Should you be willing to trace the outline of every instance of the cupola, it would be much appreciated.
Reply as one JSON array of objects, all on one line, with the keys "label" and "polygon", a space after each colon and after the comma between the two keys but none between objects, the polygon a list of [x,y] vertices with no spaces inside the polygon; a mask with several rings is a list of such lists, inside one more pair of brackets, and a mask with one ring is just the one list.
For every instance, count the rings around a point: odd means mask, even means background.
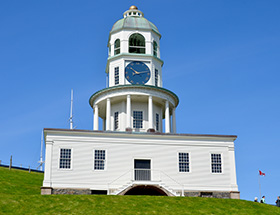
[{"label": "cupola", "polygon": [[[163,62],[160,58],[160,40],[161,36],[156,26],[145,18],[143,13],[135,6],[131,6],[128,10],[123,13],[123,18],[117,21],[113,26],[109,34],[108,46],[109,50],[109,54],[106,67],[107,79],[107,88],[99,91],[93,94],[90,99],[90,104],[94,110],[94,130],[99,130],[99,118],[103,119],[103,130],[110,131],[157,132],[176,133],[176,129],[175,110],[179,101],[178,97],[172,92],[163,88],[162,79],[162,70]],[[165,118],[165,129],[163,129],[163,121]]]}]

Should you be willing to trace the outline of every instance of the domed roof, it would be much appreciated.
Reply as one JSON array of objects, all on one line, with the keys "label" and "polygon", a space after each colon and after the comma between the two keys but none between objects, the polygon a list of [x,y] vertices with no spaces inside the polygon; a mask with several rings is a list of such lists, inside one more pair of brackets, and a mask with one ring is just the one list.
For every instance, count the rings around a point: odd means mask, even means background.
[{"label": "domed roof", "polygon": [[124,13],[124,18],[117,21],[113,26],[110,32],[110,34],[125,29],[130,29],[145,30],[149,30],[153,31],[160,36],[161,36],[157,28],[154,24],[143,17],[143,13],[142,12],[138,10],[136,6],[131,6],[129,10]]}]

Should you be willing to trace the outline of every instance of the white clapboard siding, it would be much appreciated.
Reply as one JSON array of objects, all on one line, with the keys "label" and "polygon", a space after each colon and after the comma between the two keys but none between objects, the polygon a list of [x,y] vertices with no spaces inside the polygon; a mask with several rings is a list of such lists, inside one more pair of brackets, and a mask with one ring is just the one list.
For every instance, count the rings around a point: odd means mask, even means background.
[{"label": "white clapboard siding", "polygon": [[[115,133],[87,132],[89,133],[54,130],[49,131],[45,131],[46,139],[46,144],[52,143],[52,157],[50,161],[46,159],[46,168],[49,162],[51,162],[50,168],[45,169],[45,176],[50,174],[50,182],[45,178],[44,185],[50,185],[55,188],[81,188],[107,190],[109,186],[117,188],[131,182],[134,165],[134,159],[147,159],[151,160],[152,180],[158,181],[171,189],[180,190],[183,184],[185,190],[206,190],[229,191],[238,191],[236,183],[235,166],[234,158],[230,157],[234,144],[232,138],[222,137],[209,137],[170,135],[147,135],[120,133]],[[70,170],[63,170],[59,169],[59,156],[60,148],[68,148],[72,149],[72,161]],[[94,170],[94,149],[101,149],[106,150],[106,163],[105,170]],[[189,153],[190,163],[190,172],[185,173],[179,172],[178,165],[178,152],[185,152]],[[222,174],[211,174],[211,153],[218,153],[222,154]]]}]

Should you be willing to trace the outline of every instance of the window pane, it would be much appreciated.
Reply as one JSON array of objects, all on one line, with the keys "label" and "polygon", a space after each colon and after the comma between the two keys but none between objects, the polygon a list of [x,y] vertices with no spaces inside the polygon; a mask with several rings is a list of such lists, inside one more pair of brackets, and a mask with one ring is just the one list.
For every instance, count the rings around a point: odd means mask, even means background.
[{"label": "window pane", "polygon": [[133,128],[142,128],[143,126],[143,112],[141,111],[133,111]]},{"label": "window pane", "polygon": [[154,40],[153,43],[153,55],[157,57],[157,44]]},{"label": "window pane", "polygon": [[155,69],[155,86],[158,86],[158,71],[159,70]]},{"label": "window pane", "polygon": [[156,113],[156,130],[159,131],[159,114]]},{"label": "window pane", "polygon": [[119,112],[115,112],[114,117],[114,127],[116,131],[118,129],[119,119],[118,120],[119,116],[118,118],[119,114]]},{"label": "window pane", "polygon": [[120,39],[117,39],[114,44],[114,55],[121,53],[120,52]]},{"label": "window pane", "polygon": [[178,158],[179,156],[179,172],[189,172],[189,154],[187,153],[179,153]]},{"label": "window pane", "polygon": [[115,67],[115,85],[119,84],[119,67]]},{"label": "window pane", "polygon": [[211,154],[211,159],[212,173],[222,173],[222,167],[221,154]]},{"label": "window pane", "polygon": [[60,149],[60,159],[59,168],[64,169],[70,169],[71,167],[71,149]]},{"label": "window pane", "polygon": [[94,169],[97,170],[104,170],[105,168],[105,150],[95,150],[94,159]]},{"label": "window pane", "polygon": [[129,53],[134,53],[145,54],[145,40],[144,36],[140,35],[142,34],[134,33],[136,34],[131,35],[129,39]]}]

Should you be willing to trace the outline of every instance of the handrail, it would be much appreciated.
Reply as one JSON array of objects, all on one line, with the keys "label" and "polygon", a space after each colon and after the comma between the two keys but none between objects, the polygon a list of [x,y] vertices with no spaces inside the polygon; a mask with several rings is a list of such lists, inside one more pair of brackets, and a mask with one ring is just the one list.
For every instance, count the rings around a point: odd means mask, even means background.
[{"label": "handrail", "polygon": [[127,171],[123,174],[121,175],[120,176],[109,183],[107,184],[109,185],[121,178],[123,176],[127,174],[127,173],[131,171],[131,169]]},{"label": "handrail", "polygon": [[[110,185],[111,185],[118,180],[129,173],[133,172],[134,174],[135,170],[141,170],[145,171],[149,170],[151,172],[158,172],[160,173],[159,176],[160,181],[162,181],[162,175],[161,177],[162,173],[164,175],[177,184],[181,187],[182,187],[182,190],[181,195],[184,196],[184,185],[178,182],[178,181],[171,177],[163,171],[161,170],[144,169],[128,169],[130,170],[128,170],[115,179],[108,183],[108,192],[111,192],[109,191]],[[133,178],[133,174],[130,175],[132,176],[129,176],[130,180],[130,182],[134,181],[138,181],[139,180],[134,180]],[[152,177],[149,178],[151,179],[146,181],[153,181],[151,182],[155,181]],[[144,181],[146,180],[141,180]],[[140,179],[139,181],[141,181]]]},{"label": "handrail", "polygon": [[182,187],[181,197],[182,196],[184,196],[184,185],[180,183],[174,179],[169,176],[169,175],[164,172],[160,170],[159,171],[175,182]]}]

